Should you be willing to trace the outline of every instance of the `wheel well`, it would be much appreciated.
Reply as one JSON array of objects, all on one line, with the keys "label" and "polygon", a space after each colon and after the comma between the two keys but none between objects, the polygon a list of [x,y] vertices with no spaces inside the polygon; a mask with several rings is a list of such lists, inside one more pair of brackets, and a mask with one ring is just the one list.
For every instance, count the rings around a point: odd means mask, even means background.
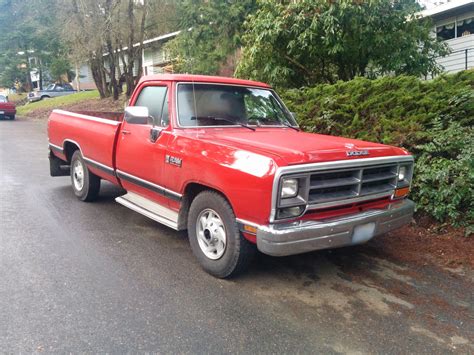
[{"label": "wheel well", "polygon": [[43,95],[42,94],[41,99],[47,98],[50,98],[50,96],[48,95]]},{"label": "wheel well", "polygon": [[200,193],[204,191],[213,191],[219,194],[228,201],[228,202],[232,208],[232,205],[227,196],[220,191],[216,189],[203,184],[195,183],[189,183],[186,187],[183,196],[180,210],[178,220],[178,229],[183,230],[187,229],[187,220],[190,206],[195,197]]},{"label": "wheel well", "polygon": [[67,162],[70,163],[73,155],[76,150],[79,150],[79,147],[74,143],[67,141],[64,144],[64,153],[67,159]]}]

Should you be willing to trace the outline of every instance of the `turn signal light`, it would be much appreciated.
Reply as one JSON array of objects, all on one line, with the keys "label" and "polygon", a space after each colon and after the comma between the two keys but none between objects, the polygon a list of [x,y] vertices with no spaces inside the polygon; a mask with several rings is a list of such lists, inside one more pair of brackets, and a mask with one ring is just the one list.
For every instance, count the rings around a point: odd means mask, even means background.
[{"label": "turn signal light", "polygon": [[257,233],[257,228],[253,226],[248,225],[244,225],[243,228],[245,231],[250,233],[255,234]]},{"label": "turn signal light", "polygon": [[395,198],[401,198],[407,196],[409,192],[409,187],[403,187],[405,188],[400,188],[395,190],[395,192],[393,196]]}]

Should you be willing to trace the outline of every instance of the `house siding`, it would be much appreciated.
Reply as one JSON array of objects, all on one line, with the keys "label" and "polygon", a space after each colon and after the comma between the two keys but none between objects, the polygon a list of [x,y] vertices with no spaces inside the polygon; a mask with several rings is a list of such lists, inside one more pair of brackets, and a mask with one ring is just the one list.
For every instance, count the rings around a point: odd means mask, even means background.
[{"label": "house siding", "polygon": [[[438,58],[437,60],[438,64],[442,66],[445,72],[450,72],[452,73],[471,68],[474,68],[474,34],[452,39],[445,42],[450,46],[452,52],[447,56]],[[467,68],[466,67],[466,58],[467,60]]]},{"label": "house siding", "polygon": [[468,69],[474,68],[474,34],[462,36],[457,31],[457,26],[458,22],[474,17],[474,12],[471,5],[471,8],[461,10],[454,16],[446,14],[437,14],[433,19],[434,25],[433,32],[433,36],[436,36],[436,27],[454,23],[454,29],[456,38],[449,39],[445,41],[451,50],[451,53],[446,56],[437,58],[437,63],[442,67],[444,72],[453,73]]}]

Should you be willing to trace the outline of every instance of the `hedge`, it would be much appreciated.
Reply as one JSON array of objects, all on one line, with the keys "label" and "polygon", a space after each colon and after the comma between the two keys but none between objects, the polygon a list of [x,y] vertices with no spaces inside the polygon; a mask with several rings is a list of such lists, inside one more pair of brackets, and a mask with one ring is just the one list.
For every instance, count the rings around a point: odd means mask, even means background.
[{"label": "hedge", "polygon": [[470,70],[451,75],[444,75],[432,80],[422,80],[416,77],[405,76],[387,77],[371,80],[364,78],[357,78],[351,81],[332,84],[322,84],[314,87],[283,91],[282,96],[291,111],[295,112],[300,125],[306,131],[354,138],[404,147],[415,155],[415,172],[411,197],[417,202],[417,211],[423,211],[442,222],[451,222],[456,225],[474,226],[474,71]]}]

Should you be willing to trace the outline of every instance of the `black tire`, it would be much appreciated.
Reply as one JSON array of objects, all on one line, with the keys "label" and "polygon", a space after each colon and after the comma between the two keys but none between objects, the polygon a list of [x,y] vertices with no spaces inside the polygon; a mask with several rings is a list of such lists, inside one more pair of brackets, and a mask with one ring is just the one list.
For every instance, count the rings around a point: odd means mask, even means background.
[{"label": "black tire", "polygon": [[[237,275],[246,269],[252,260],[256,252],[256,247],[242,236],[237,225],[236,218],[231,206],[225,198],[217,192],[211,191],[204,191],[195,197],[190,207],[188,218],[188,235],[191,247],[194,254],[205,271],[214,276],[220,278],[229,278]],[[225,230],[226,240],[224,252],[222,256],[215,260],[211,259],[205,255],[199,244],[197,227],[199,222],[198,220],[201,214],[209,210],[215,211],[218,215],[223,223]]]},{"label": "black tire", "polygon": [[[73,155],[71,161],[70,169],[71,183],[73,190],[75,194],[79,199],[83,201],[88,202],[94,201],[97,197],[99,193],[100,187],[100,178],[94,174],[89,171],[82,156],[80,151],[76,150]],[[82,167],[83,174],[82,175],[82,188],[75,183],[75,179],[77,179],[77,173],[74,168],[76,164]]]},{"label": "black tire", "polygon": [[9,116],[10,121],[11,120],[15,120],[15,115],[11,115],[13,116]]}]

